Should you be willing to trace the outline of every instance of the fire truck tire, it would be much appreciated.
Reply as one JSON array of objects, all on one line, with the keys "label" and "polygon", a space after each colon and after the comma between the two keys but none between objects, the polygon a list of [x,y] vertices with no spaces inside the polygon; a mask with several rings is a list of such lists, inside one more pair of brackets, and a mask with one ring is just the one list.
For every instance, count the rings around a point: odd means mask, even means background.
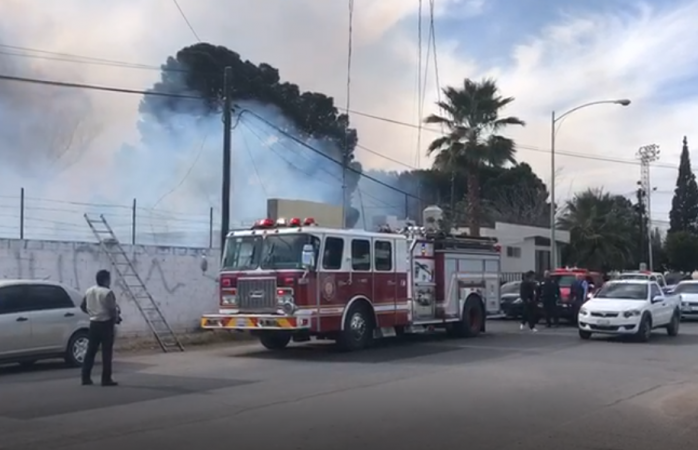
[{"label": "fire truck tire", "polygon": [[374,320],[374,316],[369,305],[363,302],[357,302],[350,307],[346,315],[344,326],[337,339],[337,344],[340,349],[344,351],[351,351],[360,350],[368,347],[372,344],[375,325]]},{"label": "fire truck tire", "polygon": [[460,338],[475,337],[482,331],[485,318],[484,309],[482,305],[482,301],[476,295],[472,295],[467,298],[463,308],[463,318],[461,321],[450,324],[447,328],[447,333],[453,337]]},{"label": "fire truck tire", "polygon": [[291,340],[291,336],[289,333],[281,332],[262,332],[259,336],[260,343],[266,348],[270,350],[281,350],[287,347]]}]

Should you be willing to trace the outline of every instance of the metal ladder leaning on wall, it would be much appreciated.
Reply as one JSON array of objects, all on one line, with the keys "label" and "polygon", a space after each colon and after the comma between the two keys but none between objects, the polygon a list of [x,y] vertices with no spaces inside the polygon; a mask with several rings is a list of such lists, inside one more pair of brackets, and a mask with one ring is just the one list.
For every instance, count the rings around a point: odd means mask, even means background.
[{"label": "metal ladder leaning on wall", "polygon": [[86,213],[84,217],[105,253],[108,257],[119,277],[118,281],[126,294],[130,297],[141,313],[161,348],[163,352],[184,351],[183,346],[165,319],[159,307],[147,289],[145,284],[137,272],[131,261],[116,237],[112,229],[103,215],[99,215],[99,219],[92,219]]}]

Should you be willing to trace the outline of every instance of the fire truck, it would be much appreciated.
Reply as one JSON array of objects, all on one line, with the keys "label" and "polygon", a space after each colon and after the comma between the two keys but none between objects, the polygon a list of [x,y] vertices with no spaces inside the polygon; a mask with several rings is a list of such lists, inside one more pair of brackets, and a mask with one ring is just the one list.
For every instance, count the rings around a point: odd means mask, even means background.
[{"label": "fire truck", "polygon": [[428,227],[407,227],[399,232],[385,229],[375,232],[363,230],[337,229],[318,226],[312,218],[286,220],[261,219],[250,229],[228,233],[219,274],[220,302],[218,314],[205,314],[200,322],[203,329],[248,331],[258,337],[264,347],[271,350],[281,350],[291,342],[305,342],[313,338],[334,340],[344,350],[358,350],[369,346],[374,339],[443,328],[453,337],[471,337],[485,331],[486,317],[499,313],[500,247],[495,239],[444,234],[435,228],[433,219]]},{"label": "fire truck", "polygon": [[557,282],[560,288],[561,294],[561,298],[558,304],[558,313],[561,318],[574,322],[576,322],[578,312],[579,304],[573,303],[570,295],[571,287],[574,282],[580,275],[593,285],[593,289],[588,293],[590,295],[601,287],[604,282],[602,274],[598,272],[591,271],[587,269],[574,267],[557,268],[551,272],[551,275]]}]

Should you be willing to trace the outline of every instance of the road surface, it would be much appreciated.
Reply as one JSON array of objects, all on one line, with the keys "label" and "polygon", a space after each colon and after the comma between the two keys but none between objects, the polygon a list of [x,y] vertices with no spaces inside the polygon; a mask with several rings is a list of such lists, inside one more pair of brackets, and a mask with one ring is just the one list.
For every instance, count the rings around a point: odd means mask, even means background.
[{"label": "road surface", "polygon": [[369,351],[342,355],[326,345],[303,345],[274,355],[255,345],[174,354],[121,357],[116,364],[118,388],[81,387],[77,371],[46,363],[30,370],[11,367],[0,369],[0,449],[136,450],[141,449],[236,449],[283,450],[468,448],[478,450],[564,449],[569,450],[698,449],[698,324],[685,324],[678,339],[658,331],[650,344],[602,340],[580,341],[574,329],[541,330],[537,335],[519,332],[516,322],[492,322],[489,335],[474,339],[450,340],[440,336],[387,342]]}]

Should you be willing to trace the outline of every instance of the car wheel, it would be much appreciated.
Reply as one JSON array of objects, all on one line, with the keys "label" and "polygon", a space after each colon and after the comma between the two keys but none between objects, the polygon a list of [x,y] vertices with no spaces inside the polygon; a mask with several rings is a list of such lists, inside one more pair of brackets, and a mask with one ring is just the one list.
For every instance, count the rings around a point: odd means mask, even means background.
[{"label": "car wheel", "polygon": [[580,339],[584,340],[588,340],[592,337],[592,333],[588,331],[584,330],[579,330],[579,335]]},{"label": "car wheel", "polygon": [[66,351],[65,360],[68,365],[72,367],[79,367],[83,364],[89,341],[87,330],[79,330],[72,335],[68,343]]},{"label": "car wheel", "polygon": [[680,318],[680,314],[676,313],[673,314],[670,324],[667,327],[667,331],[668,335],[672,337],[676,337],[679,333],[680,323],[681,322]]},{"label": "car wheel", "polygon": [[644,316],[641,321],[638,331],[636,335],[637,340],[641,342],[647,342],[651,339],[652,327],[651,319],[647,316]]}]

